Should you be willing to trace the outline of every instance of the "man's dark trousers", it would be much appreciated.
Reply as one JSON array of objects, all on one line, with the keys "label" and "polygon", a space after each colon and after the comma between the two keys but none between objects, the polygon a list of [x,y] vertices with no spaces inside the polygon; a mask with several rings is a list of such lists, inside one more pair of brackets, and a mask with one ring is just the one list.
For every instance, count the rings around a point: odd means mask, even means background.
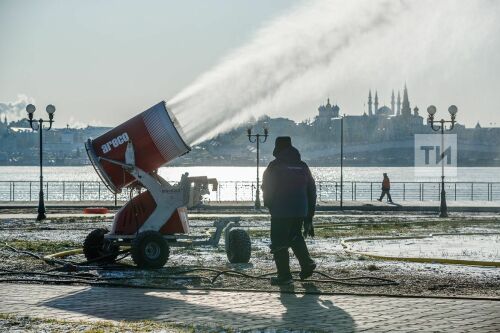
[{"label": "man's dark trousers", "polygon": [[391,201],[392,203],[392,198],[390,194],[390,189],[382,189],[382,192],[379,200],[381,201],[384,197],[386,194],[390,203]]},{"label": "man's dark trousers", "polygon": [[303,218],[271,218],[271,253],[272,251],[277,267],[279,279],[291,279],[292,277],[290,272],[288,248],[291,247],[300,264],[302,270],[309,268],[314,262],[311,258],[304,239],[302,233]]}]

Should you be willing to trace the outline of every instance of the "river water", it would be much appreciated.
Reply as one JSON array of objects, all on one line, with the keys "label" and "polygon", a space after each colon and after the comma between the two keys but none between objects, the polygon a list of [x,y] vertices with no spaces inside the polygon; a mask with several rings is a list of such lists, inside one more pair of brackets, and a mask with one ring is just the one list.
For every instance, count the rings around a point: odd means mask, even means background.
[{"label": "river water", "polygon": [[[179,180],[183,173],[187,172],[192,176],[205,176],[216,178],[220,181],[254,181],[256,176],[256,167],[231,167],[201,166],[199,167],[164,167],[160,169],[160,174],[166,179],[172,181]],[[370,181],[376,182],[381,181],[383,172],[387,172],[392,182],[431,181],[439,181],[439,170],[434,178],[423,178],[416,174],[414,168],[410,167],[344,167],[344,180],[365,182]],[[99,179],[92,166],[66,167],[51,167],[44,167],[44,180],[49,181],[98,181]],[[500,182],[500,167],[466,167],[458,169],[456,177],[447,177],[448,181],[471,182]],[[34,166],[0,166],[0,181],[37,181],[39,176],[39,168]],[[317,181],[340,181],[340,167],[314,167],[310,169]],[[264,172],[265,167],[260,167],[260,175]]]}]

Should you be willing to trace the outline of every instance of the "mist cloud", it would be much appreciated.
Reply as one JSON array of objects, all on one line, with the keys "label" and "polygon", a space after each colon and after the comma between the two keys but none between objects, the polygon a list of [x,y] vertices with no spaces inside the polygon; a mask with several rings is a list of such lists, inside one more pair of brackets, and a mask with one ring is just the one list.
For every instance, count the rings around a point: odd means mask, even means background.
[{"label": "mist cloud", "polygon": [[369,0],[346,1],[336,0],[318,0],[305,2],[261,28],[248,43],[226,56],[220,63],[200,77],[169,101],[168,105],[176,115],[190,143],[197,143],[229,129],[252,117],[258,117],[264,114],[285,116],[301,120],[311,116],[318,104],[328,96],[338,98],[343,111],[352,114],[362,114],[368,87],[382,89],[381,102],[387,104],[391,88],[398,88],[408,81],[411,96],[422,103],[443,104],[452,101],[460,107],[469,108],[477,104],[476,93],[494,93],[499,81],[491,72],[493,67],[500,69],[498,58],[500,1],[490,0],[449,0],[435,1],[429,0],[407,1]]},{"label": "mist cloud", "polygon": [[26,113],[25,109],[27,105],[34,102],[32,98],[30,98],[23,94],[19,94],[16,100],[12,102],[0,102],[0,114],[2,122],[5,115],[9,121],[16,120],[21,118],[26,117]]}]

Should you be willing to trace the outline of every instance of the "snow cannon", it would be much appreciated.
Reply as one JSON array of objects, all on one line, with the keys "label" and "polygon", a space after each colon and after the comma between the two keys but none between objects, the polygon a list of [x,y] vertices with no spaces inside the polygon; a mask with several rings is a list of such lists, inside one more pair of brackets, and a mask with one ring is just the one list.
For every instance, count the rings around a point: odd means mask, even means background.
[{"label": "snow cannon", "polygon": [[[94,139],[89,138],[85,144],[88,156],[98,175],[111,192],[116,194],[127,188],[131,199],[115,214],[111,231],[103,228],[94,230],[85,238],[83,250],[88,262],[107,264],[114,262],[120,253],[120,246],[126,246],[130,249],[131,257],[137,266],[145,268],[160,268],[168,261],[170,246],[192,245],[196,244],[189,236],[189,223],[187,215],[187,206],[193,199],[193,191],[200,186],[196,185],[202,180],[208,182],[206,177],[188,177],[188,173],[183,174],[179,182],[172,185],[158,174],[158,168],[189,152],[190,148],[183,140],[179,125],[174,116],[167,108],[165,102],[161,102]],[[250,257],[250,239],[245,230],[234,228],[239,226],[239,221],[234,219],[222,219],[214,223],[216,230],[210,239],[205,241],[197,241],[205,245],[217,245],[223,231],[226,235],[226,251],[231,262],[248,262]],[[178,241],[186,238],[186,242]]]},{"label": "snow cannon", "polygon": [[120,165],[112,161],[125,161],[125,155],[130,142],[133,146],[135,157],[135,165],[147,173],[154,171],[176,158],[189,152],[190,148],[183,140],[179,132],[175,117],[167,110],[165,102],[161,102],[136,116],[112,129],[95,139],[88,139],[85,145],[88,156],[98,175],[111,192],[117,193],[137,180]]}]

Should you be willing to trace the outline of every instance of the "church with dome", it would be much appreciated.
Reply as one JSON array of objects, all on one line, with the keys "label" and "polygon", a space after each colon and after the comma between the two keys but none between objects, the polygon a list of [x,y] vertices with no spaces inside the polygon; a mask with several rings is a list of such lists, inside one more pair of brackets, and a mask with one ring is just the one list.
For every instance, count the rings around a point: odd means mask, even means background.
[{"label": "church with dome", "polygon": [[340,109],[338,105],[332,105],[330,104],[330,100],[328,97],[326,105],[323,105],[319,106],[318,111],[319,113],[317,117],[316,116],[316,121],[320,124],[327,124],[334,119],[339,117],[339,113]]}]

